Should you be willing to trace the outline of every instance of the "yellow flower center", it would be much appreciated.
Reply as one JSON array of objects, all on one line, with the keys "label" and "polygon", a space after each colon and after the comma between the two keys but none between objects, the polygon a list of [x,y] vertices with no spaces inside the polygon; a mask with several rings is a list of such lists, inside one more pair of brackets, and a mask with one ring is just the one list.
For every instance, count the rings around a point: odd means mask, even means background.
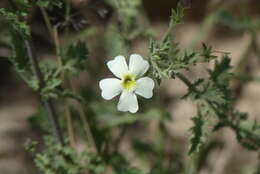
[{"label": "yellow flower center", "polygon": [[134,89],[136,85],[136,83],[135,76],[130,74],[127,74],[123,76],[122,81],[122,85],[123,89],[130,91]]}]

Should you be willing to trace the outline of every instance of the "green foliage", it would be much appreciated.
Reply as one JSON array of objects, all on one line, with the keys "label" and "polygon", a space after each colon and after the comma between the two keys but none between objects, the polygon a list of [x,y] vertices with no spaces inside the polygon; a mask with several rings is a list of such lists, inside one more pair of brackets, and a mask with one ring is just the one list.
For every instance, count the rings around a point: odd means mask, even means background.
[{"label": "green foliage", "polygon": [[49,59],[41,61],[40,63],[40,67],[41,71],[44,75],[43,79],[45,83],[44,87],[40,90],[42,96],[47,99],[48,98],[56,98],[56,99],[60,97],[63,98],[71,98],[81,101],[79,102],[83,102],[83,99],[78,95],[68,89],[64,89],[62,86],[63,82],[63,76],[64,74],[77,75],[81,72],[84,71],[85,64],[88,57],[88,51],[84,43],[80,41],[75,44],[70,45],[66,51],[66,53],[62,55],[62,61],[60,65],[54,60]]},{"label": "green foliage", "polygon": [[213,51],[211,46],[207,46],[207,45],[203,43],[202,46],[203,46],[203,50],[201,56],[202,57],[206,60],[204,61],[210,62],[210,61],[215,59],[218,57],[214,55],[213,56],[212,51]]},{"label": "green foliage", "polygon": [[28,57],[26,48],[24,44],[24,40],[21,38],[19,37],[21,36],[14,32],[12,32],[11,39],[11,43],[13,43],[12,48],[12,56],[10,56],[10,61],[14,64],[17,71],[20,72],[24,72],[28,70],[30,66],[29,59]]},{"label": "green foliage", "polygon": [[189,154],[193,154],[192,153],[199,150],[199,146],[201,145],[203,141],[201,140],[203,136],[203,127],[204,123],[203,118],[200,112],[198,112],[197,116],[193,117],[192,120],[194,122],[194,126],[189,130],[192,131],[193,134],[190,140],[191,142],[191,146],[189,150]]},{"label": "green foliage", "polygon": [[10,24],[10,29],[15,33],[20,33],[23,38],[28,38],[30,34],[30,29],[26,22],[23,20],[20,19],[23,18],[26,16],[27,16],[27,12],[21,11],[12,12],[7,10],[3,8],[0,8],[0,16],[2,16],[8,23],[9,26]]},{"label": "green foliage", "polygon": [[184,16],[184,10],[185,10],[184,6],[180,3],[179,2],[175,10],[173,8],[172,10],[170,18],[170,22],[169,29],[171,29],[176,26],[176,25],[181,23]]},{"label": "green foliage", "polygon": [[[258,131],[258,126],[254,127],[254,130],[243,129],[237,122],[241,123],[241,118],[238,113],[233,107],[233,100],[229,85],[229,83],[233,75],[230,71],[231,68],[230,63],[230,58],[227,53],[223,53],[221,61],[216,60],[218,57],[213,54],[214,50],[205,44],[202,45],[202,50],[198,52],[191,51],[191,52],[184,51],[178,48],[178,44],[173,40],[170,34],[171,30],[179,23],[181,17],[183,17],[183,10],[177,9],[172,15],[169,29],[160,43],[153,40],[150,43],[150,60],[152,67],[151,73],[152,77],[156,79],[159,84],[161,80],[179,77],[188,87],[188,93],[182,97],[185,98],[189,98],[193,100],[198,104],[198,109],[202,111],[198,116],[193,118],[194,126],[191,130],[192,131],[191,146],[189,153],[191,154],[194,152],[199,150],[199,147],[215,129],[211,129],[216,125],[221,125],[224,127],[229,127],[235,131],[239,142],[247,148],[250,149],[259,149],[259,137],[254,133]],[[180,73],[184,70],[187,70],[199,63],[206,63],[211,61],[215,59],[215,65],[213,70],[207,69],[208,77],[201,78],[192,83]],[[236,118],[237,121],[233,120]]]},{"label": "green foliage", "polygon": [[32,128],[32,129],[42,131],[40,132],[50,133],[50,126],[48,122],[48,120],[46,116],[47,114],[46,110],[42,107],[39,107],[37,111],[38,112],[34,114],[28,118],[28,120]]},{"label": "green foliage", "polygon": [[40,68],[41,70],[44,75],[45,86],[41,89],[41,95],[45,98],[49,98],[49,97],[53,98],[57,98],[58,95],[57,92],[61,86],[62,82],[62,79],[60,78],[61,72],[61,68],[60,70],[57,64],[54,60],[44,60],[40,62]]},{"label": "green foliage", "polygon": [[[229,82],[233,75],[229,72],[230,68],[230,58],[225,54],[221,62],[216,61],[215,66],[213,70],[208,70],[209,75],[209,79],[200,79],[194,83],[186,83],[189,87],[189,92],[183,97],[189,97],[193,100],[198,101],[204,101],[205,103],[199,106],[205,110],[206,115],[203,115],[204,119],[203,118],[204,125],[206,122],[206,117],[208,114],[215,115],[219,121],[215,124],[214,129],[211,129],[211,132],[219,129],[225,127],[229,127],[234,130],[237,136],[238,141],[245,147],[252,150],[255,150],[259,148],[260,137],[256,134],[259,130],[259,123],[255,122],[253,127],[251,123],[251,127],[255,129],[245,128],[241,127],[241,123],[247,120],[244,114],[237,111],[233,108],[231,94],[229,88]],[[200,132],[194,131],[197,129],[192,129],[194,136],[197,141],[192,141],[192,146],[197,148],[198,141],[203,138],[197,135],[203,135],[198,133]],[[200,127],[198,124],[198,128]]]},{"label": "green foliage", "polygon": [[159,42],[152,39],[150,42],[149,50],[150,54],[150,61],[152,66],[152,70],[151,71],[152,75],[157,81],[160,85],[161,80],[175,78],[175,75],[180,72],[184,70],[188,70],[189,68],[190,67],[195,65],[198,60],[198,53],[194,52],[183,51],[179,49],[178,44],[178,43],[174,41],[174,38],[171,33],[172,31],[176,26],[176,25],[180,23],[184,15],[184,9],[186,9],[179,4],[178,5],[176,9],[177,10],[172,10],[172,14],[170,18],[169,28],[168,29],[165,35],[161,41]]},{"label": "green foliage", "polygon": [[[172,121],[169,113],[163,110],[157,102],[145,103],[139,100],[142,106],[141,111],[135,115],[116,111],[116,102],[100,102],[100,97],[96,93],[97,89],[96,78],[91,76],[98,71],[94,65],[95,72],[89,72],[90,75],[88,84],[85,88],[87,94],[76,93],[71,80],[85,70],[87,61],[96,61],[88,59],[90,52],[82,40],[65,47],[56,45],[58,51],[57,60],[35,60],[39,66],[40,76],[32,71],[31,67],[36,68],[30,63],[28,45],[24,43],[30,39],[30,28],[25,21],[31,9],[36,5],[48,10],[57,7],[61,7],[64,1],[60,0],[53,1],[47,0],[39,0],[33,4],[26,0],[16,0],[17,10],[9,11],[5,9],[0,9],[0,13],[9,24],[11,35],[12,54],[10,59],[19,75],[27,82],[29,86],[36,90],[44,102],[55,99],[55,109],[66,110],[66,114],[59,112],[56,125],[62,123],[62,132],[71,142],[57,143],[52,136],[44,137],[44,149],[37,150],[37,142],[27,143],[27,149],[33,153],[36,166],[45,174],[71,174],[88,173],[99,174],[103,173],[120,174],[160,174],[183,173],[185,169],[180,150],[176,148],[183,145],[173,138],[168,129],[167,124]],[[260,144],[260,123],[248,119],[246,113],[242,113],[233,108],[234,99],[229,84],[234,77],[231,72],[230,59],[228,53],[223,53],[221,58],[215,55],[216,51],[210,46],[202,44],[202,50],[181,49],[172,32],[178,24],[180,24],[184,15],[184,8],[180,4],[172,12],[168,29],[161,40],[150,39],[149,52],[150,76],[160,84],[161,80],[179,78],[188,88],[187,93],[180,99],[190,99],[197,105],[197,115],[192,118],[194,124],[190,130],[191,134],[189,154],[205,152],[201,149],[214,132],[226,127],[231,128],[235,133],[240,144],[251,150],[259,150]],[[141,0],[105,0],[114,10],[113,16],[106,29],[102,42],[98,43],[98,47],[104,48],[106,56],[113,57],[117,55],[127,55],[131,45],[135,39],[145,38],[150,35],[147,29],[147,20],[141,10]],[[51,125],[46,116],[51,109],[40,107],[39,112],[29,119],[33,127],[40,128],[44,134],[51,133]],[[184,76],[182,72],[191,72],[192,68],[198,64],[214,62],[214,67],[206,70],[207,76],[199,77],[192,82]],[[258,25],[255,21],[243,22],[240,27],[238,21],[227,14],[222,13],[224,19],[233,21],[236,27],[245,30],[250,30]],[[70,144],[74,144],[72,135],[75,134],[76,140],[83,140],[84,152],[78,153]],[[127,148],[133,154],[129,155],[119,148],[127,133],[131,134],[128,138],[129,142]],[[151,126],[155,130],[151,139],[141,138],[135,133],[139,131],[142,138],[148,135],[142,130],[149,130]],[[92,140],[95,147],[90,146]],[[141,163],[134,167],[133,163]],[[76,101],[71,102],[68,98]],[[42,79],[43,84],[39,85]],[[100,64],[99,60],[95,63]]]},{"label": "green foliage", "polygon": [[167,79],[172,78],[174,74],[173,65],[173,60],[170,54],[172,53],[176,55],[177,54],[179,50],[177,49],[173,49],[178,45],[173,45],[173,44],[170,39],[170,37],[167,37],[167,41],[166,39],[162,44],[157,43],[153,40],[151,40],[150,45],[150,60],[152,67],[152,74],[159,84],[162,79]]},{"label": "green foliage", "polygon": [[122,26],[120,28],[122,31],[122,33],[125,33],[124,37],[127,37],[135,32],[139,27],[137,22],[137,18],[139,17],[140,12],[139,7],[140,9],[141,1],[139,0],[125,0],[121,1],[117,0],[106,0],[112,7],[116,9],[117,15]]},{"label": "green foliage", "polygon": [[[82,168],[80,164],[83,159],[83,158],[79,156],[75,150],[68,146],[63,146],[59,144],[56,144],[53,138],[48,136],[44,138],[46,149],[41,152],[34,154],[36,156],[35,157],[34,161],[36,165],[43,173],[48,174],[61,174],[65,173],[70,174],[78,174]],[[36,147],[33,147],[36,143],[29,145],[30,149],[28,149],[34,153],[33,149]]]},{"label": "green foliage", "polygon": [[[111,32],[116,32],[118,33],[113,33],[115,37],[119,38],[121,37],[126,45],[124,49],[124,50],[129,46],[128,44],[132,41],[138,38],[147,38],[151,36],[152,36],[152,31],[150,28],[145,15],[141,9],[142,1],[140,0],[106,0],[107,3],[114,9],[115,13],[115,20],[109,24],[113,26],[111,26]],[[110,45],[109,44],[108,48],[112,46]],[[109,32],[110,34],[110,30],[106,30]],[[117,44],[116,42],[115,40],[115,44]]]},{"label": "green foliage", "polygon": [[249,18],[250,17],[243,15],[245,16],[236,16],[229,11],[227,10],[221,10],[219,13],[218,22],[223,25],[227,26],[234,30],[241,31],[257,31],[260,27],[260,22],[259,18],[255,17]]},{"label": "green foliage", "polygon": [[111,24],[110,24],[106,33],[105,38],[106,43],[104,44],[106,45],[105,50],[108,56],[110,57],[114,57],[121,54],[124,55],[126,55],[128,51],[127,48],[127,44],[126,42],[120,33],[119,29],[118,29],[117,25]]},{"label": "green foliage", "polygon": [[204,100],[210,103],[218,106],[221,107],[228,103],[230,100],[229,88],[227,88],[229,84],[229,81],[231,77],[231,75],[229,71],[230,67],[229,62],[230,64],[230,60],[229,58],[225,56],[221,61],[222,62],[215,61],[215,66],[214,70],[208,70],[209,75],[209,79],[199,79],[189,86],[189,90],[187,94],[182,97],[184,98],[191,97],[192,99],[197,100]]},{"label": "green foliage", "polygon": [[199,61],[199,53],[187,51],[183,51],[178,48],[178,43],[174,42],[170,35],[169,35],[159,43],[157,41],[151,40],[149,49],[150,53],[150,60],[152,68],[151,72],[152,76],[156,79],[159,84],[161,80],[175,78],[175,75],[184,70],[189,70],[191,66],[193,66]]},{"label": "green foliage", "polygon": [[67,72],[71,73],[72,74],[79,74],[79,72],[83,71],[85,67],[85,64],[89,54],[85,44],[83,41],[79,41],[75,44],[73,44],[69,46],[67,50],[65,55],[62,55],[62,59],[63,69]]},{"label": "green foliage", "polygon": [[58,7],[61,8],[64,2],[63,0],[37,0],[36,3],[37,5],[45,8],[49,8],[50,9],[54,7]]}]

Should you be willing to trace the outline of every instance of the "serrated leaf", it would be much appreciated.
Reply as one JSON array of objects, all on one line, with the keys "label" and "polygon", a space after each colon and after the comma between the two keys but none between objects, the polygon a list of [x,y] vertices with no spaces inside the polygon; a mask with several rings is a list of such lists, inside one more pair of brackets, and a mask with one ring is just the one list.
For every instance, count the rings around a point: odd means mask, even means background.
[{"label": "serrated leaf", "polygon": [[77,74],[85,69],[85,61],[87,60],[88,56],[88,50],[84,42],[82,41],[80,41],[75,44],[70,45],[67,50],[65,55],[62,55],[63,65],[64,70],[65,70],[69,73],[73,74]]},{"label": "serrated leaf", "polygon": [[202,53],[200,54],[203,60],[203,61],[210,62],[212,60],[217,58],[217,56],[213,55],[212,52],[212,47],[211,46],[207,46],[204,42],[202,45],[203,50],[202,48]]},{"label": "serrated leaf", "polygon": [[[25,16],[26,14],[24,13],[27,13],[22,11],[12,12],[7,10],[3,8],[0,8],[0,16],[3,16],[7,23],[10,27],[10,31],[12,32],[20,35],[18,38],[23,39],[27,39],[30,35],[30,29],[26,21],[23,21],[19,18]],[[21,37],[23,38],[20,38]]]},{"label": "serrated leaf", "polygon": [[27,53],[26,47],[25,47],[23,38],[19,37],[21,36],[15,32],[11,32],[11,38],[12,48],[13,52],[11,57],[10,58],[11,61],[15,66],[18,72],[19,71],[24,71],[29,68],[30,65],[29,60]]},{"label": "serrated leaf", "polygon": [[226,104],[228,102],[225,97],[225,96],[222,91],[217,88],[213,86],[209,87],[208,87],[203,90],[205,91],[201,93],[200,99],[205,99],[203,100],[209,101],[216,104],[221,105]]},{"label": "serrated leaf", "polygon": [[214,68],[211,72],[211,70],[208,71],[210,75],[212,80],[219,84],[228,84],[229,79],[227,78],[230,78],[231,74],[229,71],[231,69],[230,62],[231,61],[229,57],[227,56],[229,55],[224,55],[224,56],[220,62],[216,61],[215,64]]},{"label": "serrated leaf", "polygon": [[74,45],[70,45],[67,52],[67,57],[65,58],[70,59],[75,59],[79,61],[79,62],[84,61],[88,58],[88,51],[84,42],[83,41],[79,41]]},{"label": "serrated leaf", "polygon": [[197,116],[193,117],[192,120],[194,124],[194,125],[190,130],[192,133],[192,138],[190,140],[191,145],[188,153],[189,155],[196,151],[198,151],[200,144],[201,146],[203,135],[203,129],[204,121],[200,112],[198,112]]},{"label": "serrated leaf", "polygon": [[182,20],[184,16],[184,8],[181,3],[178,3],[177,7],[176,9],[172,9],[171,15],[170,18],[170,27],[173,27],[178,24],[181,23]]}]

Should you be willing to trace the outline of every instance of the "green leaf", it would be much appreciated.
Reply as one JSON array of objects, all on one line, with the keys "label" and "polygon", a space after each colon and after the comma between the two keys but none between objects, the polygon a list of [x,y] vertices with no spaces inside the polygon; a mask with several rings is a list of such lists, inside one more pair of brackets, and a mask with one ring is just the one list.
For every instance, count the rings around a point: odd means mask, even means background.
[{"label": "green leaf", "polygon": [[193,117],[192,120],[194,124],[194,126],[189,130],[192,132],[192,136],[190,140],[191,145],[188,154],[189,152],[189,155],[193,153],[198,150],[203,141],[202,138],[203,140],[203,129],[204,121],[200,112],[200,110],[197,115],[198,116]]},{"label": "green leaf", "polygon": [[212,60],[217,58],[217,56],[213,55],[212,52],[212,47],[211,46],[207,46],[204,42],[202,45],[203,50],[202,48],[202,50],[201,57],[205,60],[203,61],[210,62]]},{"label": "green leaf", "polygon": [[3,16],[4,18],[7,22],[9,26],[11,26],[10,30],[11,32],[21,35],[17,38],[24,37],[21,39],[27,39],[30,35],[30,29],[26,21],[20,20],[25,18],[23,17],[26,16],[26,12],[22,11],[18,11],[14,12],[9,11],[3,8],[0,8],[0,16]]},{"label": "green leaf", "polygon": [[220,105],[227,104],[229,101],[225,98],[225,94],[223,94],[223,91],[222,91],[216,87],[214,86],[208,86],[206,87],[205,87],[203,92],[199,94],[201,95],[200,96],[199,98],[210,102],[213,103]]},{"label": "green leaf", "polygon": [[87,48],[84,42],[83,41],[79,41],[75,44],[71,44],[68,48],[65,55],[62,55],[63,64],[63,68],[69,73],[78,75],[77,74],[85,69],[85,63],[88,57],[89,53]]},{"label": "green leaf", "polygon": [[44,76],[45,85],[44,88],[41,89],[41,95],[45,98],[49,98],[49,97],[53,98],[57,98],[58,96],[57,92],[61,87],[62,83],[62,79],[60,78],[61,70],[59,69],[56,61],[49,59],[47,59],[40,62],[40,68]]},{"label": "green leaf", "polygon": [[176,9],[172,9],[172,10],[170,18],[170,27],[173,27],[177,25],[178,24],[180,24],[184,16],[184,12],[185,8],[183,7],[181,3],[178,3],[178,4]]},{"label": "green leaf", "polygon": [[46,149],[42,150],[42,151],[35,154],[34,162],[41,172],[48,174],[66,173],[67,174],[78,174],[82,168],[81,165],[82,163],[86,163],[85,159],[81,158],[74,149],[70,147],[66,144],[64,146],[55,143],[54,138],[50,136],[46,136],[45,138],[44,136],[44,142]]},{"label": "green leaf", "polygon": [[68,59],[76,59],[80,61],[85,61],[87,59],[88,55],[88,51],[84,42],[83,41],[79,41],[74,45],[70,45],[68,49],[67,56]]},{"label": "green leaf", "polygon": [[23,38],[21,38],[19,34],[15,32],[11,32],[11,36],[12,50],[12,56],[10,57],[10,61],[14,64],[17,71],[24,71],[28,69],[30,65],[29,60],[27,53],[26,47],[25,47]]},{"label": "green leaf", "polygon": [[227,86],[230,78],[231,78],[232,74],[229,72],[231,68],[230,63],[231,59],[225,54],[223,58],[222,58],[220,62],[219,61],[215,61],[215,65],[213,71],[212,70],[208,70],[208,71],[210,75],[210,79],[212,79],[217,85],[226,86]]}]

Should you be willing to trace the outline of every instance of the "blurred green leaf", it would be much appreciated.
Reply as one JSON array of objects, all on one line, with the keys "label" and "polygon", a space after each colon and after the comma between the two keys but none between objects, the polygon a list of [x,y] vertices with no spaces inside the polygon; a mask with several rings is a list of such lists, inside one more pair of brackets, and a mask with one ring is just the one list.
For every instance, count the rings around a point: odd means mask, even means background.
[{"label": "blurred green leaf", "polygon": [[192,138],[191,136],[190,143],[191,143],[190,148],[188,154],[189,152],[189,155],[195,152],[198,152],[199,150],[199,148],[203,141],[202,139],[203,135],[203,129],[204,121],[202,116],[200,112],[200,110],[196,116],[192,118],[193,123],[194,121],[194,125],[190,130],[192,133]]},{"label": "blurred green leaf", "polygon": [[68,73],[73,74],[77,74],[85,69],[85,61],[87,60],[89,53],[87,48],[84,42],[83,41],[79,41],[75,44],[71,44],[68,48],[65,55],[62,55],[63,65],[63,69],[67,71]]}]

